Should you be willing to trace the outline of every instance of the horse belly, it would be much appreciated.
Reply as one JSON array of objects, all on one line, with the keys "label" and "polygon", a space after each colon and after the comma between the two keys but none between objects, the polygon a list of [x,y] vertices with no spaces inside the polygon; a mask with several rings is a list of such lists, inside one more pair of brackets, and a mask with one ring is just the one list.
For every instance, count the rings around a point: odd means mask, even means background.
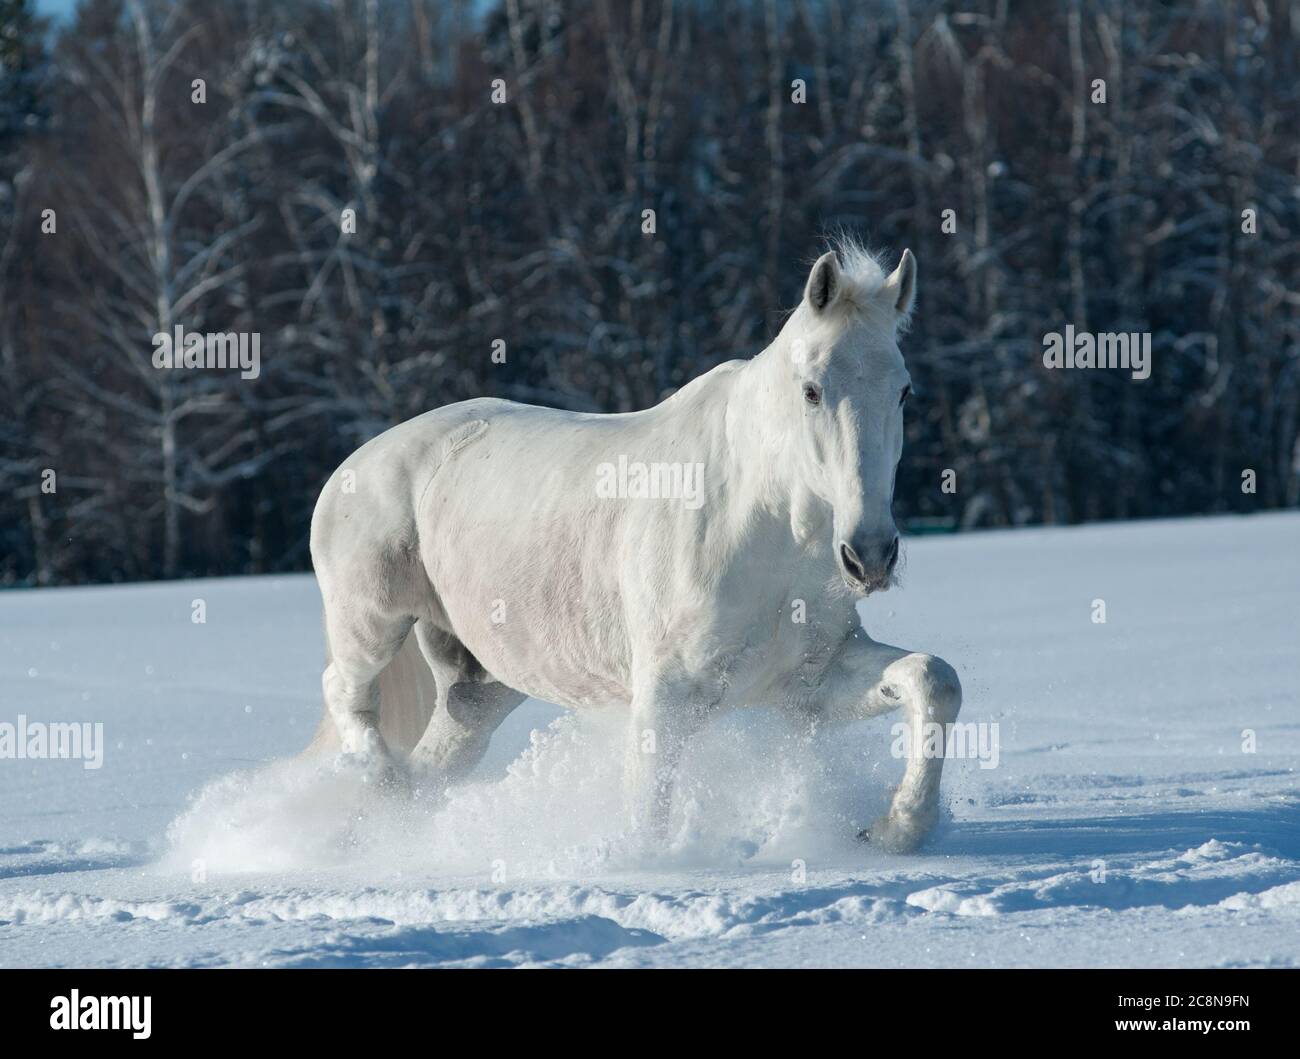
[{"label": "horse belly", "polygon": [[[556,593],[519,593],[512,597],[493,595],[490,590],[471,593],[469,597],[442,600],[454,632],[493,678],[531,696],[574,709],[622,704],[629,701],[626,639],[617,620],[611,620],[617,613],[616,600],[594,608]],[[485,612],[493,616],[486,623],[478,619]],[[588,615],[604,615],[605,621],[592,620]]]},{"label": "horse belly", "polygon": [[483,444],[472,446],[439,475],[421,512],[421,552],[439,607],[450,629],[494,679],[527,694],[574,709],[630,702],[630,647],[616,572],[601,546],[616,534],[609,507],[571,483],[553,481],[554,470],[524,448],[512,446],[508,455],[490,445],[495,423]]}]

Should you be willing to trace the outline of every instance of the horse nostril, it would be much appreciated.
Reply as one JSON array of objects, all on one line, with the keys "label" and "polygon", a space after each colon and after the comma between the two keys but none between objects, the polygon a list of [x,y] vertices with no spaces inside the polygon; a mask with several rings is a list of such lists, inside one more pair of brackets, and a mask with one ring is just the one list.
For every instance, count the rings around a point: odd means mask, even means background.
[{"label": "horse nostril", "polygon": [[893,567],[897,559],[899,551],[899,537],[896,535],[893,539],[885,560],[885,566],[888,569]]},{"label": "horse nostril", "polygon": [[840,549],[840,558],[846,572],[858,582],[865,583],[866,579],[866,573],[865,568],[852,548],[846,543],[842,543]]}]

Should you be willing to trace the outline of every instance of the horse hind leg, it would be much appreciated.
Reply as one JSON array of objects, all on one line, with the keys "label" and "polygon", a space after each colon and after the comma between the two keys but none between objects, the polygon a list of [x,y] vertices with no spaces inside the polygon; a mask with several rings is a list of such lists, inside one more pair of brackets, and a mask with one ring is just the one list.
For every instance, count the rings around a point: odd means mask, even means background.
[{"label": "horse hind leg", "polygon": [[411,766],[421,778],[439,788],[449,786],[464,779],[482,759],[488,748],[492,734],[506,718],[527,696],[504,685],[460,682],[448,689],[445,703],[435,710],[425,734],[411,755]]},{"label": "horse hind leg", "polygon": [[383,786],[399,786],[400,774],[380,730],[380,675],[399,652],[412,626],[412,618],[386,614],[378,610],[338,612],[326,606],[326,633],[330,658],[322,677],[322,687],[327,710],[337,732],[343,761],[359,766],[366,780]]},{"label": "horse hind leg", "polygon": [[477,765],[486,752],[492,735],[506,717],[526,698],[525,694],[492,680],[469,651],[451,634],[422,621],[416,624],[415,636],[426,661],[433,672],[437,687],[437,702],[423,734],[411,754],[410,765],[427,782],[441,788],[461,780]]}]

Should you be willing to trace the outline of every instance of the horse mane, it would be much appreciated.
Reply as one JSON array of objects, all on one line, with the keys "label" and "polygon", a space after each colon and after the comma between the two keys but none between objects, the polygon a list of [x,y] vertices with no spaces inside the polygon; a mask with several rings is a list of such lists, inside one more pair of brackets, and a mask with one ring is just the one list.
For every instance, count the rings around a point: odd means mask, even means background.
[{"label": "horse mane", "polygon": [[[889,277],[891,270],[884,255],[869,248],[855,234],[842,230],[831,234],[826,241],[826,249],[835,252],[840,265],[843,288],[842,301],[860,315],[875,317],[881,312],[879,294]],[[908,323],[906,318],[899,319],[891,314],[880,319],[881,324],[905,330]]]},{"label": "horse mane", "polygon": [[[835,252],[840,268],[841,294],[835,301],[850,309],[852,315],[874,318],[883,326],[889,326],[901,333],[910,325],[910,315],[899,316],[894,314],[880,315],[880,301],[878,296],[892,272],[883,253],[872,250],[853,233],[840,229],[824,237],[824,248],[820,253]],[[779,315],[784,321],[797,310],[797,305],[781,311]],[[820,254],[805,262],[809,269],[818,259]]]},{"label": "horse mane", "polygon": [[853,234],[841,230],[827,240],[827,249],[836,253],[847,290],[855,302],[877,294],[887,279],[888,273],[882,256],[871,250]]}]

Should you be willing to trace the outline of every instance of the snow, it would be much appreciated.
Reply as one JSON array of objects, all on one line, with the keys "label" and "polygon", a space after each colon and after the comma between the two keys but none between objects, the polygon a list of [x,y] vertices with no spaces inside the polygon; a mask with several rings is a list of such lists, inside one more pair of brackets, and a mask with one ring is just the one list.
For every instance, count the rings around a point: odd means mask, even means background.
[{"label": "snow", "polygon": [[[862,607],[873,636],[942,655],[959,669],[966,689],[962,720],[1000,724],[999,766],[949,760],[943,786],[951,817],[921,855],[893,856],[854,841],[902,770],[889,754],[891,717],[808,741],[763,709],[720,720],[689,751],[669,848],[650,853],[629,842],[619,808],[620,719],[611,712],[575,715],[530,700],[507,721],[475,776],[446,800],[384,798],[335,771],[291,762],[319,719],[319,599],[311,577],[254,578],[0,593],[0,720],[103,722],[103,768],[68,760],[0,760],[0,965],[364,966],[545,964],[637,966],[1292,966],[1300,964],[1300,621],[1300,516],[1289,513],[913,539],[902,586]],[[190,621],[196,599],[206,603],[206,623]],[[1105,600],[1106,623],[1092,621],[1096,599]]]}]

